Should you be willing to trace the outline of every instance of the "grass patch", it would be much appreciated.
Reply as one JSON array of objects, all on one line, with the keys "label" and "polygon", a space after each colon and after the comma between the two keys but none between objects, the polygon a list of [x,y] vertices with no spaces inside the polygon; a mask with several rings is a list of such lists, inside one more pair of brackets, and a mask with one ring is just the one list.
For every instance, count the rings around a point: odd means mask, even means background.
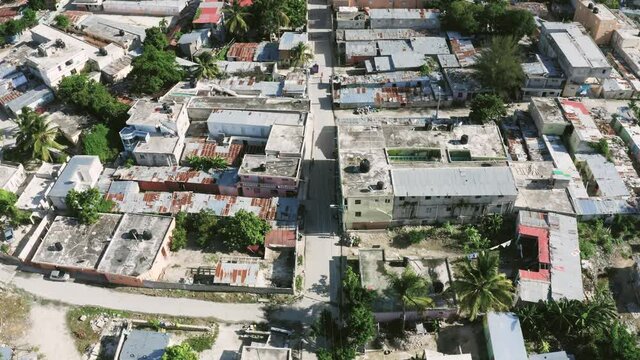
[{"label": "grass patch", "polygon": [[302,266],[304,261],[303,257],[302,255],[298,255],[297,258],[297,264],[298,266]]},{"label": "grass patch", "polygon": [[14,341],[21,336],[26,328],[27,320],[29,316],[30,308],[30,302],[27,297],[5,290],[0,290],[0,343],[9,343]]},{"label": "grass patch", "polygon": [[218,334],[218,330],[217,325],[214,331],[210,333],[199,335],[186,339],[183,343],[189,344],[193,350],[199,353],[208,350],[212,348],[216,340]]},{"label": "grass patch", "polygon": [[[94,331],[91,325],[92,321],[101,316],[126,318],[131,319],[144,320],[150,322],[149,328],[158,330],[161,321],[190,325],[201,325],[216,326],[215,322],[211,319],[207,318],[174,317],[170,316],[160,316],[153,314],[147,314],[108,309],[99,307],[84,306],[71,308],[67,313],[67,325],[74,339],[77,350],[81,353],[83,353],[100,340],[99,333]],[[214,334],[214,341],[217,334],[217,326]]]},{"label": "grass patch", "polygon": [[298,292],[303,290],[303,279],[301,275],[297,275],[295,279],[295,288]]}]

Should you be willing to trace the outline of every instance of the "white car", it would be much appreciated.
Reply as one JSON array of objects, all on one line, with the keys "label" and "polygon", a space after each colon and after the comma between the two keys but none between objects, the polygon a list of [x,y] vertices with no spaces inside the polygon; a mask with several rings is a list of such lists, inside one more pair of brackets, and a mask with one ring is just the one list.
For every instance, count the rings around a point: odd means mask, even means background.
[{"label": "white car", "polygon": [[65,282],[69,280],[70,280],[70,275],[67,273],[63,271],[59,270],[55,270],[50,273],[50,274],[48,278],[49,280],[54,281]]}]

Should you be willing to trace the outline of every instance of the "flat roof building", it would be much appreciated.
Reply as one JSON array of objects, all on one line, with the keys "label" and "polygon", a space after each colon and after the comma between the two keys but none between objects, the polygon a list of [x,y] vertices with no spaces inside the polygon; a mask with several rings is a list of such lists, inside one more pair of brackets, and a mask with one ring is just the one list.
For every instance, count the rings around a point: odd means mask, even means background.
[{"label": "flat roof building", "polygon": [[174,218],[165,216],[140,214],[101,214],[95,224],[82,224],[75,218],[57,216],[51,224],[31,261],[44,268],[56,268],[93,274],[103,274],[110,282],[132,286],[141,286],[144,280],[157,280],[168,261],[170,236],[174,225]]},{"label": "flat roof building", "polygon": [[488,312],[483,319],[483,326],[487,344],[488,355],[490,359],[499,360],[528,360],[523,336],[518,317],[512,313],[508,313]]},{"label": "flat roof building", "polygon": [[55,208],[62,210],[66,209],[66,197],[70,190],[84,191],[95,186],[102,171],[103,167],[98,156],[82,155],[75,155],[69,161],[63,169],[47,196],[48,199]]},{"label": "flat roof building", "polygon": [[435,30],[440,29],[440,11],[436,9],[392,9],[390,8],[378,9],[373,8],[368,10],[370,25],[371,29],[389,29],[404,28],[420,30],[424,29]]},{"label": "flat roof building", "polygon": [[532,97],[529,106],[529,111],[540,135],[563,135],[569,123],[565,118],[562,111],[555,98]]},{"label": "flat roof building", "polygon": [[26,179],[26,174],[23,166],[19,163],[13,164],[4,162],[6,163],[0,163],[0,188],[13,193],[17,193],[23,183]]},{"label": "flat roof building", "polygon": [[266,346],[246,346],[246,345],[242,347],[241,360],[291,360],[291,348],[281,348]]},{"label": "flat roof building", "polygon": [[151,331],[132,329],[127,335],[118,358],[118,360],[130,360],[134,359],[157,360],[161,360],[165,352],[166,347],[169,345],[170,336],[169,334]]},{"label": "flat roof building", "polygon": [[522,256],[522,264],[527,266],[519,269],[517,282],[518,294],[521,301],[533,303],[564,299],[581,301],[585,298],[584,294],[578,237],[577,221],[575,217],[557,214],[526,211],[519,211],[516,229],[516,242]]}]

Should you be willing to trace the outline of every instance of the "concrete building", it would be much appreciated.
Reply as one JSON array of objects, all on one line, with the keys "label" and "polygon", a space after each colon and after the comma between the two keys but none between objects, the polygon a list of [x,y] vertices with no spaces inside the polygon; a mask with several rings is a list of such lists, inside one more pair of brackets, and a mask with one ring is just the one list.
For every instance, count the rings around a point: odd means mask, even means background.
[{"label": "concrete building", "polygon": [[526,101],[534,97],[556,97],[561,95],[564,85],[565,79],[563,73],[556,65],[553,60],[537,54],[528,62],[521,64],[525,77],[522,87],[522,100]]},{"label": "concrete building", "polygon": [[79,23],[79,30],[86,36],[99,41],[117,45],[127,51],[135,49],[141,46],[146,36],[144,27],[135,26],[128,24],[115,21],[98,16],[92,15],[87,17]]},{"label": "concrete building", "polygon": [[193,58],[194,54],[199,50],[204,47],[209,45],[210,41],[211,31],[208,29],[202,29],[198,30],[195,30],[189,33],[182,35],[178,41],[178,45],[182,54],[190,58]]},{"label": "concrete building", "polygon": [[618,19],[605,4],[600,4],[587,0],[576,0],[576,8],[574,16],[574,20],[582,25],[592,37],[596,44],[601,45],[608,45],[611,40],[612,35],[614,31],[622,27],[621,23]]},{"label": "concrete building", "polygon": [[307,44],[309,43],[308,34],[306,33],[284,32],[280,38],[278,46],[279,62],[288,67],[290,61],[291,51],[294,48],[300,43]]},{"label": "concrete building", "polygon": [[161,360],[165,352],[166,347],[169,345],[170,336],[169,334],[152,331],[132,329],[125,335],[124,333],[125,338],[121,350],[116,360],[129,360],[134,359],[157,360]]},{"label": "concrete building", "polygon": [[599,154],[575,154],[575,162],[576,166],[581,175],[583,182],[590,197],[617,198],[627,198],[631,195],[628,190],[618,171],[613,163],[608,161],[605,157]]},{"label": "concrete building", "polygon": [[272,128],[275,125],[305,125],[306,115],[290,112],[277,112],[255,111],[231,110],[223,110],[221,109],[212,111],[207,120],[207,126],[209,131],[209,135],[214,138],[219,137],[231,137],[268,138]]},{"label": "concrete building", "polygon": [[139,100],[128,110],[129,118],[126,123],[128,125],[119,132],[125,151],[131,152],[138,165],[145,166],[173,166],[178,164],[184,145],[184,139],[189,123],[185,104],[161,103],[145,100]]},{"label": "concrete building", "polygon": [[494,360],[528,360],[523,336],[518,317],[512,313],[506,313],[488,312],[483,319],[483,327],[487,345],[488,357]]},{"label": "concrete building", "polygon": [[612,119],[611,124],[616,133],[626,144],[634,160],[640,161],[640,126],[637,125],[635,117],[628,108],[618,113],[618,115]]},{"label": "concrete building", "polygon": [[535,97],[531,99],[529,106],[529,112],[537,128],[540,135],[563,135],[567,128],[570,124],[565,118],[555,98],[547,98]]},{"label": "concrete building", "polygon": [[568,139],[569,150],[573,153],[591,153],[595,152],[594,147],[603,137],[593,119],[589,111],[583,103],[563,98],[558,101],[566,120],[572,124],[572,131]]},{"label": "concrete building", "polygon": [[516,242],[519,254],[517,284],[518,296],[521,301],[536,303],[562,299],[583,301],[585,297],[583,286],[578,238],[577,221],[575,217],[551,213],[519,211],[516,229]]},{"label": "concrete building", "polygon": [[31,262],[36,265],[46,269],[62,269],[72,272],[78,272],[105,277],[109,282],[130,286],[142,286],[144,280],[157,280],[168,261],[171,232],[175,225],[174,218],[165,216],[134,214],[102,214],[97,222],[89,225],[80,223],[74,218],[58,216],[54,219],[37,248]]},{"label": "concrete building", "polygon": [[240,196],[257,197],[297,197],[301,167],[301,158],[280,157],[271,155],[245,155],[238,171],[238,176],[240,177],[239,192]]},{"label": "concrete building", "polygon": [[292,350],[289,348],[282,348],[267,346],[248,346],[244,345],[242,349],[240,360],[289,360],[293,359],[291,354]]},{"label": "concrete building", "polygon": [[30,29],[33,40],[39,44],[38,49],[35,53],[28,56],[26,60],[26,65],[34,75],[40,78],[48,87],[56,87],[63,77],[79,73],[83,70],[86,64],[90,61],[90,57],[95,58],[95,55],[99,50],[95,47],[77,39],[63,32],[43,24],[40,24]]},{"label": "concrete building", "polygon": [[134,16],[178,16],[187,5],[187,0],[151,0],[135,2],[136,1],[118,0],[105,0],[102,4],[102,9],[105,13],[116,14],[120,14]]},{"label": "concrete building", "polygon": [[66,209],[66,197],[70,190],[83,191],[96,186],[100,175],[103,170],[103,167],[99,160],[98,156],[81,155],[77,155],[72,157],[63,169],[49,193],[48,192],[47,198],[52,205],[56,208],[62,210]]},{"label": "concrete building", "polygon": [[368,15],[363,11],[358,11],[358,7],[340,7],[336,14],[335,21],[336,25],[336,29],[365,29],[369,19]]},{"label": "concrete building", "polygon": [[475,64],[478,53],[474,46],[472,42],[472,38],[463,35],[457,32],[452,32],[447,32],[447,37],[451,46],[452,52],[456,57],[461,67],[467,67],[471,66]]},{"label": "concrete building", "polygon": [[420,37],[428,36],[429,34],[425,31],[420,31],[413,29],[399,28],[397,29],[352,29],[336,30],[336,42],[341,43],[352,41],[366,41],[389,40],[403,40]]},{"label": "concrete building", "polygon": [[564,73],[568,80],[578,85],[583,83],[589,78],[603,79],[608,78],[611,72],[612,68],[601,51],[590,36],[585,34],[584,28],[577,23],[542,22],[539,46],[542,52],[546,55],[557,60]]},{"label": "concrete building", "polygon": [[47,196],[50,190],[53,186],[55,182],[55,177],[57,177],[62,166],[57,164],[43,163],[37,171],[30,175],[26,182],[26,184],[19,197],[16,203],[17,208],[30,211],[42,219],[51,206],[47,200]]},{"label": "concrete building", "polygon": [[[424,127],[424,120],[394,125],[394,119],[384,119],[384,123],[359,124],[352,121],[338,124],[338,150],[339,154],[343,221],[346,228],[362,229],[367,228],[383,228],[396,225],[430,223],[439,221],[468,219],[490,213],[510,213],[517,194],[513,177],[506,167],[498,165],[507,158],[496,125],[473,125],[451,126],[446,124],[430,124],[431,130]],[[477,162],[495,163],[498,167],[468,167]]]},{"label": "concrete building", "polygon": [[373,9],[419,9],[423,7],[423,5],[420,1],[414,0],[394,0],[390,1],[382,0],[332,0],[331,4],[332,4],[334,9],[341,7],[356,7],[362,9],[366,8]]},{"label": "concrete building", "polygon": [[432,30],[436,30],[440,28],[440,11],[436,9],[430,9],[382,8],[378,9],[372,8],[368,11],[370,26],[371,29],[399,29]]},{"label": "concrete building", "polygon": [[4,107],[8,114],[14,117],[16,117],[22,113],[23,108],[27,107],[33,110],[37,110],[50,103],[55,99],[54,92],[47,86],[41,84],[22,93],[17,91],[15,98],[5,103]]},{"label": "concrete building", "polygon": [[0,164],[0,188],[13,193],[17,193],[23,183],[26,179],[26,174],[23,166],[19,163],[14,164],[4,162]]},{"label": "concrete building", "polygon": [[445,78],[452,93],[453,101],[464,102],[472,100],[474,96],[480,93],[486,93],[490,91],[482,86],[475,76],[476,69],[468,68],[446,68],[444,71]]}]

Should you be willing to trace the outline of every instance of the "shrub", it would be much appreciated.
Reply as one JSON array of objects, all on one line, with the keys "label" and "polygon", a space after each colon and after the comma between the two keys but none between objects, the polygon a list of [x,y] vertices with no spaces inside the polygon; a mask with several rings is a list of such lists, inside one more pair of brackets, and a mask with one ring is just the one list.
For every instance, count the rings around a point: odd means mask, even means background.
[{"label": "shrub", "polygon": [[196,352],[200,353],[206,350],[210,350],[213,346],[215,341],[215,337],[211,334],[203,334],[205,335],[200,335],[186,339],[183,343],[187,344]]}]

